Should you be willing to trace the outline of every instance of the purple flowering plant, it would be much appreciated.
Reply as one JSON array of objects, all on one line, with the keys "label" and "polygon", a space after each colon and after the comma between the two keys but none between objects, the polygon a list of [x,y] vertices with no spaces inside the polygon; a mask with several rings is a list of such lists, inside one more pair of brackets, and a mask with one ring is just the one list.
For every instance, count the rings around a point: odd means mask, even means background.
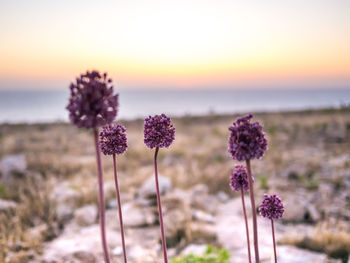
[{"label": "purple flowering plant", "polygon": [[99,216],[101,237],[104,259],[106,263],[110,262],[106,239],[105,224],[105,210],[103,184],[103,175],[98,134],[98,130],[100,126],[110,124],[117,117],[118,101],[118,95],[114,93],[111,79],[107,77],[107,72],[102,75],[97,71],[96,70],[89,72],[88,70],[85,74],[81,74],[76,80],[75,83],[71,83],[70,88],[70,95],[69,102],[66,108],[69,113],[69,118],[72,123],[79,128],[93,129],[94,135],[94,140],[95,144],[98,178],[99,200]]},{"label": "purple flowering plant", "polygon": [[254,192],[253,177],[251,169],[251,165],[250,161],[254,159],[260,159],[264,154],[267,149],[267,141],[265,137],[265,134],[262,130],[262,126],[257,122],[250,122],[254,115],[250,114],[249,115],[239,118],[229,128],[230,133],[228,147],[228,152],[230,153],[233,160],[241,161],[245,161],[246,165],[251,205],[252,212],[253,226],[254,241],[255,257],[255,261],[258,263],[260,262],[259,255],[258,238],[258,234],[257,219],[255,201]]},{"label": "purple flowering plant", "polygon": [[264,154],[267,149],[267,141],[265,137],[265,134],[262,130],[262,126],[257,122],[250,122],[254,115],[250,114],[246,116],[239,118],[229,127],[229,131],[231,132],[229,140],[229,152],[234,160],[241,161],[256,159],[260,159]]},{"label": "purple flowering plant", "polygon": [[273,242],[274,254],[275,263],[277,263],[276,243],[275,241],[274,220],[282,217],[284,213],[284,206],[280,198],[276,195],[272,195],[264,194],[264,197],[262,202],[260,206],[259,207],[259,212],[262,217],[267,218],[271,220],[271,225]]},{"label": "purple flowering plant", "polygon": [[[66,108],[69,112],[70,121],[79,128],[93,129],[94,134],[98,176],[99,202],[99,211],[101,238],[104,257],[106,263],[110,262],[106,239],[102,165],[100,151],[105,155],[111,155],[113,159],[114,175],[116,191],[116,197],[118,204],[121,235],[123,249],[124,263],[127,263],[123,220],[117,171],[117,160],[116,156],[124,153],[128,148],[126,129],[123,125],[112,124],[118,113],[118,95],[114,93],[111,79],[107,77],[106,72],[102,75],[97,71],[88,71],[77,78],[75,82],[70,85],[70,99]],[[254,192],[254,179],[251,168],[251,160],[262,158],[267,148],[267,140],[259,122],[252,122],[253,115],[249,114],[236,120],[229,128],[230,133],[228,145],[228,150],[233,160],[243,162],[247,165],[236,164],[230,178],[230,186],[232,190],[241,193],[242,206],[246,228],[248,256],[249,263],[252,263],[249,236],[249,229],[245,203],[244,192],[249,192],[252,212],[255,258],[256,263],[260,263],[259,254],[257,219]],[[159,185],[157,158],[160,148],[168,148],[175,139],[175,129],[170,118],[163,114],[145,117],[144,126],[144,142],[148,148],[154,149],[154,159],[155,181],[164,263],[168,263],[168,259],[165,236]],[[259,207],[260,215],[271,220],[275,260],[277,262],[274,228],[274,220],[283,216],[284,210],[283,204],[278,196],[265,194],[262,203]],[[103,129],[99,134],[98,130],[102,125]]]},{"label": "purple flowering plant", "polygon": [[246,168],[242,165],[236,164],[230,178],[230,185],[232,190],[236,191],[240,191],[244,190],[245,191],[249,191],[248,179],[247,172]]},{"label": "purple flowering plant", "polygon": [[117,124],[110,124],[103,127],[100,133],[100,144],[101,150],[104,155],[112,155],[113,159],[114,177],[115,180],[116,194],[118,206],[119,219],[121,232],[121,236],[123,252],[124,263],[127,263],[126,251],[125,240],[124,228],[122,212],[120,196],[119,186],[117,174],[117,168],[116,155],[122,154],[126,151],[127,147],[127,140],[126,129],[124,126]]},{"label": "purple flowering plant", "polygon": [[167,148],[171,145],[175,138],[175,129],[172,124],[171,119],[164,114],[159,115],[151,116],[145,118],[144,125],[144,142],[148,148],[152,149],[155,148],[154,163],[155,175],[155,179],[157,198],[158,209],[161,235],[164,263],[168,263],[167,251],[166,244],[162,211],[159,187],[158,176],[157,156],[160,148]]},{"label": "purple flowering plant", "polygon": [[246,168],[242,165],[235,165],[234,171],[231,175],[230,182],[231,189],[234,191],[240,191],[241,195],[242,205],[244,218],[245,222],[246,232],[247,241],[248,257],[249,263],[251,263],[251,253],[250,246],[249,229],[246,210],[244,196],[244,191],[249,191],[248,177]]},{"label": "purple flowering plant", "polygon": [[110,123],[116,118],[118,107],[118,94],[114,94],[113,91],[112,80],[107,77],[107,72],[102,75],[97,71],[96,70],[82,74],[77,78],[75,83],[71,83],[70,88],[70,94],[69,103],[66,108],[69,112],[70,121],[79,128],[93,129]]},{"label": "purple flowering plant", "polygon": [[152,149],[156,147],[157,148],[161,148],[165,147],[167,148],[171,145],[175,138],[175,129],[171,123],[171,119],[164,114],[159,115],[150,116],[145,119],[144,126],[144,142],[148,147]]}]

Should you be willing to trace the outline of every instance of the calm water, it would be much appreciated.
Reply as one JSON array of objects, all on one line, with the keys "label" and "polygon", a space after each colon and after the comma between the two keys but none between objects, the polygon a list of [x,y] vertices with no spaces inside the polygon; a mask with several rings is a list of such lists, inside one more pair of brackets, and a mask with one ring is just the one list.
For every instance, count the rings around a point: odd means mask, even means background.
[{"label": "calm water", "polygon": [[[119,117],[129,119],[163,112],[175,116],[179,116],[187,114],[199,115],[210,113],[227,113],[257,111],[269,111],[329,107],[337,107],[345,104],[350,105],[350,89],[338,89],[320,90],[315,89],[311,90],[165,90],[161,91],[157,90],[120,90],[120,104]],[[66,121],[68,118],[65,108],[69,94],[67,90],[61,91],[0,91],[0,122],[25,122]]]}]

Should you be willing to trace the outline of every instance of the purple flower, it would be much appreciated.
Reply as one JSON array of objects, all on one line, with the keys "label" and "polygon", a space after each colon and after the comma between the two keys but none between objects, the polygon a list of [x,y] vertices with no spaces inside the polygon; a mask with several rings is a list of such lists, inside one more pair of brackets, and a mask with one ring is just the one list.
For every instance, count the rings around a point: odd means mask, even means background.
[{"label": "purple flower", "polygon": [[70,96],[69,103],[66,108],[69,112],[70,121],[79,128],[94,128],[112,123],[117,114],[118,100],[118,95],[113,95],[113,87],[109,84],[113,81],[108,78],[105,72],[102,77],[98,71],[88,72],[82,75],[76,79],[76,83],[71,83],[70,88]]},{"label": "purple flower", "polygon": [[250,159],[258,159],[262,157],[267,149],[267,141],[265,138],[265,134],[262,130],[262,126],[257,122],[251,123],[250,120],[253,116],[252,114],[247,115],[247,116],[237,119],[229,129],[231,133],[229,140],[229,145],[228,150],[234,160],[243,161]]},{"label": "purple flower", "polygon": [[235,165],[235,168],[232,174],[231,173],[230,183],[231,189],[235,191],[239,191],[243,190],[247,191],[249,190],[248,179],[246,168],[242,165]]},{"label": "purple flower", "polygon": [[264,198],[259,208],[260,215],[266,218],[273,219],[277,219],[282,217],[284,212],[284,206],[280,198],[276,195],[272,195],[270,196],[266,194],[264,194]]},{"label": "purple flower", "polygon": [[127,142],[126,129],[124,126],[115,124],[111,124],[109,125],[103,126],[102,130],[100,133],[100,143],[101,151],[106,155],[121,154],[125,152],[127,148]]},{"label": "purple flower", "polygon": [[175,139],[175,129],[171,123],[171,119],[164,114],[159,115],[150,116],[145,119],[144,124],[144,143],[150,148],[158,147],[160,148],[165,147],[169,147]]}]

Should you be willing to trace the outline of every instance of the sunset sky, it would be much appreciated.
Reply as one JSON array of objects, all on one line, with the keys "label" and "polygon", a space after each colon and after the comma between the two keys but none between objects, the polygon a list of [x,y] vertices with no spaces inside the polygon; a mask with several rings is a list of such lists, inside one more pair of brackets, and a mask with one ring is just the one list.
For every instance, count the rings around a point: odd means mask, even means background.
[{"label": "sunset sky", "polygon": [[66,88],[68,82],[87,69],[95,69],[108,72],[119,87],[124,88],[253,88],[268,87],[278,88],[289,87],[301,88],[320,87],[350,87],[350,0],[298,0],[290,1],[254,0],[250,1],[224,0],[201,1],[184,0],[170,1],[170,0],[84,1],[65,0],[57,1],[0,0],[0,89],[46,89]]}]

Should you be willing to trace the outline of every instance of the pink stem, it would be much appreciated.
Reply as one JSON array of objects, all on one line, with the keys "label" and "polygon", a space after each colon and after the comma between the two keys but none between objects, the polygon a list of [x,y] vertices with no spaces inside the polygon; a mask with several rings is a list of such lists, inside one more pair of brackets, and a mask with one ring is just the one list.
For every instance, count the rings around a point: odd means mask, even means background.
[{"label": "pink stem", "polygon": [[251,202],[252,215],[253,223],[254,243],[255,253],[255,262],[258,263],[260,262],[259,255],[258,240],[257,221],[256,210],[254,194],[254,190],[253,179],[250,164],[250,160],[248,159],[247,158],[246,163],[248,176],[248,180],[249,190]]},{"label": "pink stem", "polygon": [[122,214],[121,203],[120,198],[120,194],[118,182],[116,164],[116,156],[117,155],[113,154],[114,173],[114,175],[116,191],[118,205],[119,219],[120,223],[121,235],[123,249],[124,263],[127,263],[126,252],[125,242],[124,233],[123,221]]},{"label": "pink stem", "polygon": [[246,229],[247,243],[248,251],[248,255],[249,263],[251,263],[251,254],[250,245],[249,230],[247,217],[245,203],[243,189],[242,187],[241,191],[241,195],[243,210],[245,223]]},{"label": "pink stem", "polygon": [[164,260],[165,263],[168,263],[167,252],[165,236],[164,232],[164,228],[161,203],[159,188],[158,175],[157,161],[157,157],[159,149],[159,147],[156,147],[155,151],[154,160],[155,178],[156,187],[157,195],[158,210],[159,214],[159,219],[161,231],[162,246],[163,250]]},{"label": "pink stem", "polygon": [[95,147],[96,149],[96,155],[98,170],[98,176],[99,196],[99,207],[100,227],[101,237],[103,249],[104,257],[106,263],[110,263],[110,261],[107,246],[105,230],[105,211],[104,200],[103,179],[103,175],[101,161],[100,150],[98,138],[98,130],[96,127],[94,130]]},{"label": "pink stem", "polygon": [[277,258],[276,247],[275,238],[274,227],[274,223],[273,219],[271,219],[272,235],[273,239],[274,255],[275,263],[277,263]]}]

